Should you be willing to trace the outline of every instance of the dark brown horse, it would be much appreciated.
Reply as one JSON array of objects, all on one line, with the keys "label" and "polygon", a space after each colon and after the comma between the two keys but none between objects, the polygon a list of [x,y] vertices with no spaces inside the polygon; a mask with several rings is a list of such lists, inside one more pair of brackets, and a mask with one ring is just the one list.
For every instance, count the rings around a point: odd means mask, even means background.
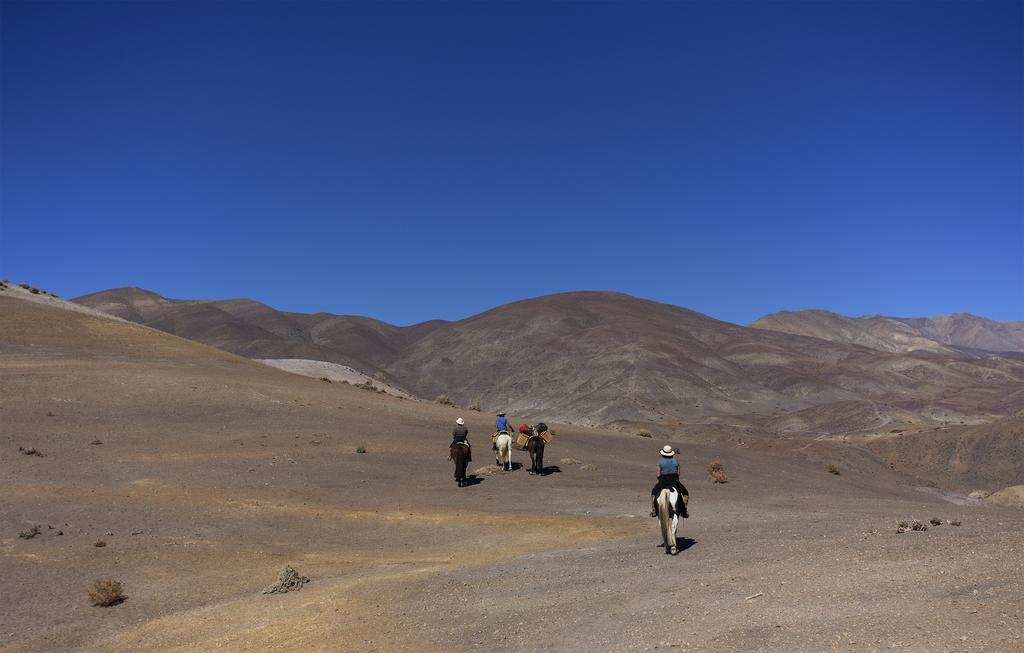
[{"label": "dark brown horse", "polygon": [[531,466],[528,473],[532,475],[541,474],[544,472],[543,456],[546,443],[543,437],[539,434],[530,435],[525,448],[529,453],[531,460]]},{"label": "dark brown horse", "polygon": [[466,474],[467,465],[470,460],[470,449],[468,444],[461,442],[457,442],[450,448],[450,456],[455,465],[455,471],[454,476],[459,488],[468,485]]}]

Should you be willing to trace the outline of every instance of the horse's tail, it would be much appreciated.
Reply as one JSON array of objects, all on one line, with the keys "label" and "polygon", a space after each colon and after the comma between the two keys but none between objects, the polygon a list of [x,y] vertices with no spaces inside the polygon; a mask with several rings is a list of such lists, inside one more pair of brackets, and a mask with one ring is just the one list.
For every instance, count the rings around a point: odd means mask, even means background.
[{"label": "horse's tail", "polygon": [[673,540],[671,527],[675,508],[673,498],[674,490],[669,488],[663,488],[658,495],[658,504],[659,520],[663,537],[663,541],[667,551],[676,544]]}]

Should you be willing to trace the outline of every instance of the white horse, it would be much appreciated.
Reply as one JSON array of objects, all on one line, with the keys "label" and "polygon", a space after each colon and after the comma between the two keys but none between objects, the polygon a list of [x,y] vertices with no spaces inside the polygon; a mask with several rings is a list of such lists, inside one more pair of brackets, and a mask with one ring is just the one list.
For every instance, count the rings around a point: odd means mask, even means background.
[{"label": "white horse", "polygon": [[665,488],[660,491],[657,499],[659,519],[665,548],[665,553],[674,555],[678,553],[676,536],[679,517],[675,509],[678,493],[675,488]]},{"label": "white horse", "polygon": [[511,435],[503,431],[498,434],[495,439],[494,447],[496,459],[496,464],[504,470],[508,471],[512,471],[512,460],[511,455],[512,443],[512,439]]}]

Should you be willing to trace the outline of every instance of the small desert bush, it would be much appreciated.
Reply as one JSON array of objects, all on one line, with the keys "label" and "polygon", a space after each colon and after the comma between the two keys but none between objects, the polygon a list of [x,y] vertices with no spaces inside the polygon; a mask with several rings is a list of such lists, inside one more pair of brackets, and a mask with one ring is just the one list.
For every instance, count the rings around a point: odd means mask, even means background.
[{"label": "small desert bush", "polygon": [[30,288],[30,293],[35,295],[39,295],[40,294],[40,290],[37,288],[34,287]]},{"label": "small desert bush", "polygon": [[897,525],[896,533],[904,533],[912,531],[927,531],[929,527],[918,520],[914,520],[912,521],[900,521]]},{"label": "small desert bush", "polygon": [[943,524],[943,520],[936,517],[934,517],[930,519],[930,524],[933,526],[939,526]]},{"label": "small desert bush", "polygon": [[21,531],[18,536],[22,539],[31,539],[35,537],[41,533],[41,529],[38,525],[34,525],[32,528],[26,531]]},{"label": "small desert bush", "polygon": [[102,540],[99,540],[95,542],[93,546],[97,548],[102,548],[107,546],[106,542]]},{"label": "small desert bush", "polygon": [[444,394],[437,396],[434,400],[435,403],[448,406],[455,406],[454,402],[450,399],[448,395]]},{"label": "small desert bush", "polygon": [[367,453],[367,449],[362,446],[360,446],[356,448],[356,453],[359,454],[363,454]]},{"label": "small desert bush", "polygon": [[19,283],[18,286],[23,289],[27,290],[31,288],[30,287],[29,284],[25,283]]},{"label": "small desert bush", "polygon": [[121,603],[125,598],[122,592],[123,588],[121,582],[114,580],[105,580],[96,582],[93,590],[89,592],[89,597],[94,606],[109,607]]},{"label": "small desert bush", "polygon": [[709,464],[707,469],[709,474],[715,483],[725,483],[729,481],[723,465],[720,461],[716,460]]},{"label": "small desert bush", "polygon": [[332,383],[331,379],[327,377],[320,377],[320,381],[328,383]]},{"label": "small desert bush", "polygon": [[380,382],[386,382],[387,378],[388,378],[387,374],[383,371],[379,371],[374,374],[374,379]]},{"label": "small desert bush", "polygon": [[827,468],[828,473],[835,475],[840,475],[841,473],[840,469],[834,464],[830,464]]},{"label": "small desert bush", "polygon": [[481,410],[481,404],[480,399],[475,399],[471,405],[468,408],[473,411],[480,412]]},{"label": "small desert bush", "polygon": [[646,430],[640,430],[637,434],[638,437],[647,438],[652,438],[652,435],[650,431]]}]

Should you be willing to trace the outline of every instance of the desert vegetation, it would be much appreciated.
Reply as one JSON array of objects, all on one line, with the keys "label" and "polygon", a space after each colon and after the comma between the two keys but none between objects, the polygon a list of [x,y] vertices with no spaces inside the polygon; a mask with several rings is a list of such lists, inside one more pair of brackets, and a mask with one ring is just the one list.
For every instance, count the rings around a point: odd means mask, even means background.
[{"label": "desert vegetation", "polygon": [[455,406],[455,403],[451,400],[447,394],[442,394],[435,397],[434,402],[441,405],[451,406]]},{"label": "desert vegetation", "polygon": [[725,483],[729,481],[723,465],[720,461],[716,460],[709,464],[707,469],[709,474],[715,483]]},{"label": "desert vegetation", "polygon": [[121,582],[114,580],[102,580],[96,582],[93,590],[89,591],[89,598],[94,606],[103,607],[108,607],[116,605],[124,601],[126,597],[124,596]]},{"label": "desert vegetation", "polygon": [[652,434],[650,431],[646,430],[641,430],[637,432],[637,436],[639,437],[646,438],[652,438]]},{"label": "desert vegetation", "polygon": [[841,472],[838,466],[834,464],[829,464],[827,467],[827,472],[834,475],[840,476]]}]

